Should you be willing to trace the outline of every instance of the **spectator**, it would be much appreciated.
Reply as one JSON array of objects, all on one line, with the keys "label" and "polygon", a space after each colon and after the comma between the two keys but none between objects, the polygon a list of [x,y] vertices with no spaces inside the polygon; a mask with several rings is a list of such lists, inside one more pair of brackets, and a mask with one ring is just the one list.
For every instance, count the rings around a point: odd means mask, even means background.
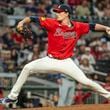
[{"label": "spectator", "polygon": [[[2,90],[3,85],[2,78],[0,78],[0,98],[3,98],[4,93],[3,92],[3,88]],[[4,106],[0,105],[0,110],[4,110]]]},{"label": "spectator", "polygon": [[90,12],[88,3],[90,3],[86,0],[83,0],[81,4],[82,5],[77,6],[76,9],[76,14],[79,16],[90,16]]},{"label": "spectator", "polygon": [[90,41],[89,45],[91,48],[91,52],[94,57],[96,60],[101,59],[102,54],[102,50],[100,46],[101,46],[101,42],[100,37],[96,36],[95,38],[94,36],[92,40],[91,38],[91,43]]},{"label": "spectator", "polygon": [[99,17],[103,17],[104,15],[104,8],[101,2],[100,2],[96,5],[98,6],[94,6],[94,13]]},{"label": "spectator", "polygon": [[80,40],[78,40],[77,46],[84,45],[86,45],[86,41],[84,37],[81,37]]},{"label": "spectator", "polygon": [[106,17],[110,17],[110,4],[107,4],[105,8],[104,9],[104,16]]},{"label": "spectator", "polygon": [[24,16],[25,15],[25,11],[26,11],[24,7],[17,3],[16,3],[14,7],[14,15]]},{"label": "spectator", "polygon": [[41,58],[47,55],[47,50],[48,46],[47,41],[44,45],[44,48],[42,52],[41,50],[39,57]]},{"label": "spectator", "polygon": [[15,67],[14,62],[11,58],[11,51],[9,50],[2,50],[1,52],[2,64],[2,68],[4,72],[10,72],[14,71],[14,65]]},{"label": "spectator", "polygon": [[78,55],[79,51],[76,47],[74,50],[74,57],[72,58],[77,66],[79,66],[79,62]]},{"label": "spectator", "polygon": [[53,104],[53,106],[57,106],[59,98],[59,95],[57,91],[56,93],[54,93],[52,98]]},{"label": "spectator", "polygon": [[6,67],[4,71],[7,72],[14,72],[15,67],[14,62],[15,61],[11,59],[11,51],[10,50],[6,50],[4,54],[5,54],[5,58],[4,63]]},{"label": "spectator", "polygon": [[13,47],[11,50],[11,58],[14,62],[14,64],[16,68],[14,68],[15,72],[18,65],[17,64],[18,56],[18,52],[17,48]]},{"label": "spectator", "polygon": [[19,45],[19,44],[24,42],[24,40],[23,36],[18,33],[14,33],[13,31],[12,38],[14,42],[14,43]]},{"label": "spectator", "polygon": [[101,43],[102,41],[102,43],[100,47],[102,55],[101,53],[101,55],[100,59],[106,60],[110,59],[110,47],[109,49],[107,41],[102,39]]},{"label": "spectator", "polygon": [[15,14],[14,13],[14,6],[13,2],[10,2],[8,5],[6,12],[6,14],[11,15]]},{"label": "spectator", "polygon": [[80,64],[80,68],[87,74],[88,74],[89,77],[91,73],[92,75],[94,71],[94,69],[92,65],[91,65],[88,59],[89,58],[84,58],[80,61],[81,63]]},{"label": "spectator", "polygon": [[18,58],[17,63],[18,66],[21,67],[25,64],[23,63],[26,63],[28,54],[29,54],[29,50],[26,48],[24,43],[21,43],[19,46]]},{"label": "spectator", "polygon": [[69,77],[65,75],[61,75],[60,73],[58,80],[57,78],[57,81],[59,85],[59,95],[58,106],[69,106],[73,104],[74,102],[73,98],[74,100],[75,88],[75,81],[73,80]]},{"label": "spectator", "polygon": [[5,44],[4,47],[5,49],[10,48],[12,48],[15,43],[14,42],[12,37],[13,31],[11,27],[6,27],[5,29],[5,33],[1,36],[4,44]]},{"label": "spectator", "polygon": [[39,44],[34,44],[33,49],[33,51],[28,55],[27,60],[30,61],[40,58],[39,57],[40,52],[39,48]]},{"label": "spectator", "polygon": [[47,12],[46,13],[46,8],[44,2],[42,2],[38,4],[37,9],[37,15],[40,16],[46,16]]},{"label": "spectator", "polygon": [[42,107],[43,106],[41,102],[40,98],[35,98],[37,99],[33,99],[32,103],[33,107]]},{"label": "spectator", "polygon": [[[109,92],[110,90],[110,77],[109,73],[106,77],[106,81],[104,85],[103,83],[104,88],[106,88]],[[110,101],[108,100],[106,100],[102,103],[110,103]]]},{"label": "spectator", "polygon": [[92,38],[89,44],[90,47],[99,46],[101,45],[100,37],[98,36],[96,36]]},{"label": "spectator", "polygon": [[81,0],[67,0],[67,5],[68,3],[71,7],[76,6],[81,4]]},{"label": "spectator", "polygon": [[90,47],[86,47],[85,49],[85,53],[81,56],[81,60],[85,58],[87,58],[89,60],[90,64],[96,64],[95,58],[94,57],[91,53],[91,48]]},{"label": "spectator", "polygon": [[33,14],[37,14],[37,9],[35,5],[35,0],[28,0],[26,4],[27,4],[26,7],[26,12],[31,12]]},{"label": "spectator", "polygon": [[[52,9],[54,2],[52,5],[52,0],[45,0],[43,1],[45,5],[46,15],[47,16],[52,16],[50,15],[51,13],[51,7]],[[57,2],[57,0],[55,0],[56,2]],[[58,3],[55,3],[55,5],[56,4]]]},{"label": "spectator", "polygon": [[84,104],[85,100],[89,97],[91,96],[91,92],[89,92],[89,91],[85,93],[83,90],[83,87],[79,82],[76,87],[77,91],[75,93],[75,98],[74,96],[75,104]]},{"label": "spectator", "polygon": [[4,57],[2,53],[2,51],[0,51],[0,72],[3,72],[4,70]]},{"label": "spectator", "polygon": [[89,58],[83,58],[80,62],[80,68],[84,71],[90,73],[94,72],[94,68],[93,67],[90,63],[88,59]]},{"label": "spectator", "polygon": [[79,47],[78,45],[79,52],[78,56],[79,54],[78,58],[79,57],[80,60],[81,58],[80,57],[84,54],[86,46],[84,45],[80,45]]}]

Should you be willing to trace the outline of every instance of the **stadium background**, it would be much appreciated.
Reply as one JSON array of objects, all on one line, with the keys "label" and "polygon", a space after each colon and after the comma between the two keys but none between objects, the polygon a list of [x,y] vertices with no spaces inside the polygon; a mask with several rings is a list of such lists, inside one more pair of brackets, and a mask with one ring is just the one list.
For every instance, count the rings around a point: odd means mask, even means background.
[{"label": "stadium background", "polygon": [[[73,10],[72,19],[79,21],[88,22],[94,22],[99,23],[110,26],[110,0],[44,0],[6,0],[0,0],[0,97],[6,96],[11,88],[24,65],[32,60],[40,58],[46,56],[47,41],[48,43],[46,31],[40,27],[35,24],[30,25],[33,31],[33,35],[34,39],[32,40],[24,40],[23,37],[16,32],[16,26],[17,22],[26,16],[37,15],[39,16],[54,17],[54,13],[52,12],[52,8],[57,6],[58,4],[65,3],[69,4]],[[106,33],[98,32],[91,32],[80,39],[74,51],[75,53],[75,57],[79,62],[79,66],[91,79],[95,80],[109,90],[110,90],[110,37]],[[50,73],[46,74],[39,74],[30,76],[25,84],[19,97],[18,105],[7,105],[6,109],[13,108],[29,108],[45,106],[45,107],[50,106],[56,106],[58,99],[58,85],[56,81],[56,74],[51,75]],[[77,84],[76,89],[76,97],[74,98],[75,102],[73,105],[80,104],[99,104],[110,103],[102,97],[79,84]],[[95,72],[89,70],[91,65]],[[85,68],[85,62],[89,66]],[[0,110],[4,109],[2,105]],[[79,94],[79,88],[81,92]]]}]

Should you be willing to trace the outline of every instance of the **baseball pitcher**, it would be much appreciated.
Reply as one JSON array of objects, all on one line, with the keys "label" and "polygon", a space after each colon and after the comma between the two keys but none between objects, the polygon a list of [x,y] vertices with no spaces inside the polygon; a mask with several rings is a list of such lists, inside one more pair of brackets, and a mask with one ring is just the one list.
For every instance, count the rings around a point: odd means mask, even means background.
[{"label": "baseball pitcher", "polygon": [[[13,103],[17,101],[17,98],[23,85],[26,81],[29,75],[35,73],[50,73],[54,71],[54,72],[61,73],[68,75],[79,82],[89,87],[100,94],[101,95],[108,99],[110,99],[110,93],[101,86],[95,82],[90,79],[88,79],[85,75],[74,62],[71,57],[74,56],[74,52],[73,51],[78,40],[83,35],[87,33],[91,30],[98,31],[106,31],[109,35],[110,33],[110,27],[95,23],[88,23],[78,22],[70,20],[70,15],[72,11],[70,7],[68,5],[64,4],[63,4],[52,10],[55,12],[56,16],[56,18],[49,18],[34,16],[27,17],[20,21],[17,26],[17,30],[22,34],[26,32],[26,28],[24,32],[24,25],[28,24],[32,22],[33,22],[40,25],[46,29],[48,34],[48,52],[46,57],[39,59],[37,59],[25,65],[20,74],[16,82],[8,96],[4,98],[0,99],[0,103],[2,104],[6,104]],[[25,34],[25,35],[29,36],[26,34]]]}]

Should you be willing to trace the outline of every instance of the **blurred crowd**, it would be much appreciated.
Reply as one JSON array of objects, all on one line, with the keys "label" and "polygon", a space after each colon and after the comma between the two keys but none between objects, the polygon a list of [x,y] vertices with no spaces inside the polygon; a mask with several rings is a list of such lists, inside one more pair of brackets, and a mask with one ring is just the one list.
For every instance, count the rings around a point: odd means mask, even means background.
[{"label": "blurred crowd", "polygon": [[110,1],[108,0],[15,0],[17,1],[13,0],[3,0],[5,1],[0,1],[0,6],[1,4],[0,11],[9,15],[31,15],[31,14],[43,16],[52,16],[52,12],[51,8],[58,6],[58,4],[65,3],[69,4],[73,10],[73,14],[75,14],[79,16],[88,16],[95,15],[99,17],[103,17],[105,16],[109,17],[110,15]]},{"label": "blurred crowd", "polygon": [[[0,27],[0,72],[12,72],[16,73],[16,72],[21,70],[25,64],[31,61],[36,59],[41,58],[47,55],[47,51],[46,51],[48,47],[47,42],[48,42],[46,30],[41,28],[40,26],[35,26],[37,25],[32,23],[30,26],[32,29],[32,35],[33,39],[24,39],[23,36],[16,32],[16,30],[15,26],[6,26]],[[27,16],[36,15],[41,16],[54,17],[52,10],[53,7],[57,7],[59,5],[57,4],[65,3],[69,4],[73,10],[73,14],[79,16],[86,16],[90,17],[94,16],[101,17],[110,17],[110,0],[15,0],[2,0],[4,1],[0,1],[0,13],[7,14],[5,15],[22,16]],[[110,37],[106,33],[102,33],[99,37],[99,35],[91,37],[90,36],[86,37],[83,36],[78,42],[76,47],[74,51],[74,55],[73,59],[79,66],[83,71],[89,74],[93,73],[95,69],[97,69],[97,65],[100,61],[104,61],[109,63],[101,66],[103,67],[98,68],[100,70],[109,74],[110,74],[110,65],[109,67],[110,61]],[[94,76],[94,80],[97,80],[97,76]],[[109,70],[104,68],[108,66]],[[56,96],[54,100],[57,100]]]},{"label": "blurred crowd", "polygon": [[[33,33],[33,39],[29,39],[25,40],[22,35],[18,34],[15,29],[16,23],[15,26],[7,26],[1,27],[0,32],[0,66],[0,71],[3,72],[17,72],[15,71],[21,69],[24,64],[37,58],[38,58],[42,57],[46,55],[47,44],[48,40],[47,39],[47,35],[46,31],[39,26],[36,26],[36,24],[32,24],[30,25],[32,29]],[[104,16],[110,16],[110,1],[108,0],[102,1],[104,0],[82,0],[84,1],[78,0],[29,0],[3,0],[5,1],[0,1],[1,9],[0,11],[8,15],[31,16],[29,15],[47,16],[51,17],[55,14],[52,13],[52,8],[57,6],[59,4],[64,3],[68,3],[73,9],[73,13],[78,15],[79,16],[87,16],[96,15],[101,17]],[[103,35],[99,36],[97,36],[85,39],[85,37],[83,37],[79,40],[75,50],[74,49],[75,55],[80,63],[83,70],[84,66],[84,65],[89,66],[89,64],[94,65],[96,64],[96,60],[109,60],[110,58],[110,40],[109,36],[105,33]],[[91,65],[90,68],[92,69]]]}]

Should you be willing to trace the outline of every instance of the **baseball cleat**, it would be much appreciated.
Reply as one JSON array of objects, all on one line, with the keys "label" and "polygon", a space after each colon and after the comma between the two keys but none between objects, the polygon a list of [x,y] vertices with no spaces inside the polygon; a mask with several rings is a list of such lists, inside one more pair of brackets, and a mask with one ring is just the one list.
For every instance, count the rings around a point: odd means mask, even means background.
[{"label": "baseball cleat", "polygon": [[17,103],[17,100],[13,100],[7,97],[3,98],[0,99],[0,104],[6,105],[7,104]]}]

